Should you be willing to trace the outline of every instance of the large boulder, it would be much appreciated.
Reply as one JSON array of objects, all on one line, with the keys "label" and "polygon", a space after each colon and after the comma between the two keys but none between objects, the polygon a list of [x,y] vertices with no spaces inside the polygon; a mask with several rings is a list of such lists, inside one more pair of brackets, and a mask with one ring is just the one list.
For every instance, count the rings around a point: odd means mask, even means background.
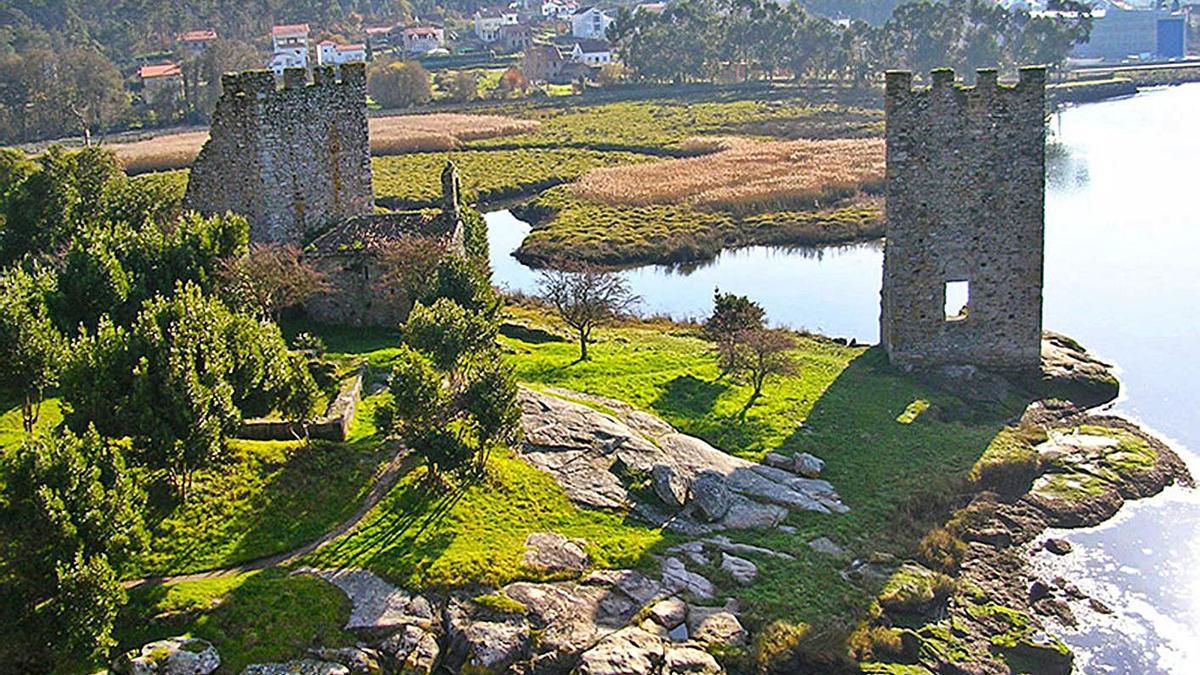
[{"label": "large boulder", "polygon": [[667,646],[662,671],[663,675],[718,675],[724,671],[712,655],[696,647],[684,645],[680,646]]},{"label": "large boulder", "polygon": [[668,507],[677,508],[683,507],[686,503],[689,495],[689,486],[687,478],[670,466],[665,464],[656,464],[652,467],[651,474],[652,487],[659,499]]},{"label": "large boulder", "polygon": [[410,624],[378,643],[377,650],[388,663],[390,672],[399,672],[412,675],[426,675],[434,670],[440,654],[440,648],[434,635],[417,625]]},{"label": "large boulder", "polygon": [[461,670],[465,665],[497,672],[503,672],[517,662],[524,661],[530,657],[531,638],[530,627],[524,620],[509,622],[474,620],[467,607],[453,599],[447,606],[445,612],[445,624],[447,632],[447,667],[454,671]]},{"label": "large boulder", "polygon": [[1043,333],[1041,348],[1041,361],[1040,380],[1034,384],[1034,389],[1042,396],[1068,400],[1080,407],[1094,407],[1115,399],[1119,393],[1119,382],[1112,372],[1110,365],[1092,356],[1080,344],[1065,336],[1048,331]]},{"label": "large boulder", "polygon": [[361,630],[368,633],[385,634],[406,625],[415,624],[427,629],[433,624],[433,609],[428,600],[421,596],[408,593],[367,570],[357,569],[320,570],[309,568],[302,568],[295,573],[306,573],[315,575],[334,585],[345,593],[351,602],[351,612],[345,628],[349,630]]},{"label": "large boulder", "polygon": [[690,606],[687,623],[691,639],[710,646],[744,646],[748,640],[748,633],[734,613],[725,608]]},{"label": "large boulder", "polygon": [[320,648],[310,650],[310,654],[315,658],[321,661],[336,663],[346,666],[351,675],[382,675],[384,671],[382,655],[376,650],[357,647],[344,647],[340,648]]},{"label": "large boulder", "polygon": [[577,671],[579,675],[643,675],[656,672],[663,659],[664,653],[664,644],[662,638],[638,627],[627,627],[608,636],[582,654],[579,667]]},{"label": "large boulder", "polygon": [[589,565],[589,557],[584,548],[586,542],[582,540],[571,540],[560,534],[551,532],[530,533],[525,539],[524,565],[542,572],[555,573],[582,574]]},{"label": "large boulder", "polygon": [[697,475],[692,484],[692,497],[691,504],[695,509],[696,514],[703,520],[713,522],[721,519],[730,509],[730,493],[724,476],[714,471],[703,471]]},{"label": "large boulder", "polygon": [[662,568],[662,582],[664,587],[673,592],[680,593],[687,593],[697,599],[709,599],[714,597],[716,590],[712,583],[706,578],[699,574],[688,571],[683,563],[677,558],[668,558],[663,561]]},{"label": "large boulder", "polygon": [[184,636],[176,636],[148,643],[140,648],[122,656],[113,665],[113,671],[130,675],[207,675],[217,670],[221,662],[220,657],[215,647],[207,640]]}]

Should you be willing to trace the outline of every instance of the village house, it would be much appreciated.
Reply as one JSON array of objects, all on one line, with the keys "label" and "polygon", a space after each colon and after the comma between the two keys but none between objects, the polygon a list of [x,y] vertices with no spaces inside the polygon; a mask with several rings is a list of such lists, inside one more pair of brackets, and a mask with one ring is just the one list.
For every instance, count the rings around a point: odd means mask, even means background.
[{"label": "village house", "polygon": [[411,56],[422,55],[443,47],[445,43],[444,28],[434,25],[421,25],[405,28],[402,33],[402,48],[405,54]]},{"label": "village house", "polygon": [[330,40],[325,40],[317,45],[317,65],[337,65],[354,62],[366,62],[366,44],[339,45]]},{"label": "village house", "polygon": [[656,14],[661,14],[666,10],[667,4],[666,2],[653,2],[651,3],[644,3],[638,4],[635,8],[634,12],[646,12]]},{"label": "village house", "polygon": [[572,14],[576,11],[578,4],[573,0],[543,0],[541,7],[541,13],[544,18],[558,20],[569,20]]},{"label": "village house", "polygon": [[167,97],[175,98],[183,95],[183,79],[180,66],[173,62],[167,62],[162,64],[150,65],[143,65],[137,71],[143,87],[143,98],[147,101],[163,101]]},{"label": "village house", "polygon": [[566,42],[567,55],[570,60],[593,67],[600,67],[613,61],[611,46],[607,41],[598,39],[575,39]]},{"label": "village house", "polygon": [[477,38],[483,42],[489,44],[495,42],[499,39],[501,27],[507,25],[517,25],[519,21],[518,11],[505,7],[486,7],[478,10],[474,17],[474,31]]},{"label": "village house", "polygon": [[511,53],[522,52],[532,44],[532,32],[529,26],[517,24],[519,25],[501,25],[496,43],[496,50],[502,53]]},{"label": "village house", "polygon": [[290,68],[308,68],[308,38],[310,30],[308,23],[301,24],[279,25],[272,27],[273,55],[268,66],[278,76],[282,76],[285,69]]},{"label": "village house", "polygon": [[373,50],[378,50],[390,46],[396,41],[395,37],[397,25],[393,24],[381,24],[364,27],[365,42]]},{"label": "village house", "polygon": [[569,84],[590,77],[593,68],[572,59],[569,49],[574,47],[564,47],[557,44],[534,43],[526,50],[522,66],[522,72],[530,82],[541,82],[553,84]]},{"label": "village house", "polygon": [[602,10],[594,6],[588,5],[579,7],[571,17],[571,33],[573,37],[580,38],[601,39],[605,38],[607,29],[614,19]]},{"label": "village house", "polygon": [[203,53],[208,47],[213,42],[218,38],[217,33],[213,30],[203,29],[201,30],[193,30],[181,34],[176,38],[181,51],[192,56],[197,56]]}]

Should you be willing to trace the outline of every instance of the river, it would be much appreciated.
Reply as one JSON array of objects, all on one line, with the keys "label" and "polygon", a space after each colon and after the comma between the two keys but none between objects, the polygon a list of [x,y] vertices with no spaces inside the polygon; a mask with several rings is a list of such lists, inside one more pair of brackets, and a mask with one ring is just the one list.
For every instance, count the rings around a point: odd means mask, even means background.
[{"label": "river", "polygon": [[[1143,92],[1133,97],[1067,108],[1050,122],[1060,151],[1050,154],[1046,201],[1045,327],[1074,337],[1099,356],[1118,364],[1123,387],[1121,398],[1111,407],[1168,439],[1198,476],[1200,458],[1188,448],[1200,448],[1200,361],[1195,353],[1200,332],[1200,157],[1200,83]],[[1060,533],[1075,544],[1072,554],[1059,558],[1039,553],[1034,563],[1050,574],[1061,574],[1114,609],[1113,616],[1077,609],[1078,627],[1057,630],[1076,652],[1081,673],[1181,673],[1200,672],[1200,498],[1195,491],[1173,488],[1158,497],[1127,504],[1116,517],[1098,527]],[[647,266],[623,272],[642,301],[641,311],[683,318],[704,316],[710,309],[713,287],[747,295],[764,305],[771,323],[869,342],[877,341],[882,247],[874,243],[817,249],[749,248],[726,252],[709,262],[689,268]],[[536,292],[537,274],[510,256],[530,228],[504,210],[488,214],[494,276],[498,285],[527,292]]]}]

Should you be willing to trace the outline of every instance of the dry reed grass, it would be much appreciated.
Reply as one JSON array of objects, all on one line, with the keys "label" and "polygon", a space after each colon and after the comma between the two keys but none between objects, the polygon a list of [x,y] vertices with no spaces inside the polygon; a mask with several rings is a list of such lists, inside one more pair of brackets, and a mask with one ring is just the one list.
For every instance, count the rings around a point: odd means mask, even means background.
[{"label": "dry reed grass", "polygon": [[809,208],[848,197],[862,191],[873,192],[882,185],[885,170],[884,145],[882,139],[862,139],[763,141],[735,138],[692,139],[683,145],[684,150],[712,152],[703,156],[652,163],[594,169],[572,186],[575,196],[584,200],[607,204],[636,206],[686,204],[695,207],[741,213],[764,209]]},{"label": "dry reed grass", "polygon": [[[470,141],[531,132],[538,128],[539,122],[496,115],[474,115],[450,113],[370,118],[369,125],[372,154],[381,155],[453,150]],[[114,143],[110,146],[128,173],[136,174],[184,168],[192,163],[209,135],[207,131],[192,131],[159,136],[134,142]]]}]

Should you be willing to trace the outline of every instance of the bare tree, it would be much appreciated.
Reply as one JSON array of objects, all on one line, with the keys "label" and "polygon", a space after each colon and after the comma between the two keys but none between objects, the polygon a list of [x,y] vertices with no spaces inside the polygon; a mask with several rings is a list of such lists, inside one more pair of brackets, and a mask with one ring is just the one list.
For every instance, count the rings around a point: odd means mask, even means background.
[{"label": "bare tree", "polygon": [[299,304],[317,293],[325,291],[328,287],[324,273],[318,270],[305,260],[300,249],[293,245],[265,244],[251,244],[248,254],[240,257],[223,260],[218,271],[224,289],[240,301],[256,310],[263,319],[278,320],[281,311]]},{"label": "bare tree", "polygon": [[588,360],[588,345],[593,329],[626,313],[641,300],[631,292],[624,278],[616,272],[588,263],[566,263],[542,272],[539,284],[541,297],[554,308],[561,319],[576,332],[580,347],[580,361]]},{"label": "bare tree", "polygon": [[759,398],[767,378],[772,375],[784,375],[796,372],[796,364],[787,352],[796,346],[792,336],[784,330],[761,329],[740,330],[736,343],[736,354],[733,371],[747,378],[754,390],[747,404],[747,409]]}]

